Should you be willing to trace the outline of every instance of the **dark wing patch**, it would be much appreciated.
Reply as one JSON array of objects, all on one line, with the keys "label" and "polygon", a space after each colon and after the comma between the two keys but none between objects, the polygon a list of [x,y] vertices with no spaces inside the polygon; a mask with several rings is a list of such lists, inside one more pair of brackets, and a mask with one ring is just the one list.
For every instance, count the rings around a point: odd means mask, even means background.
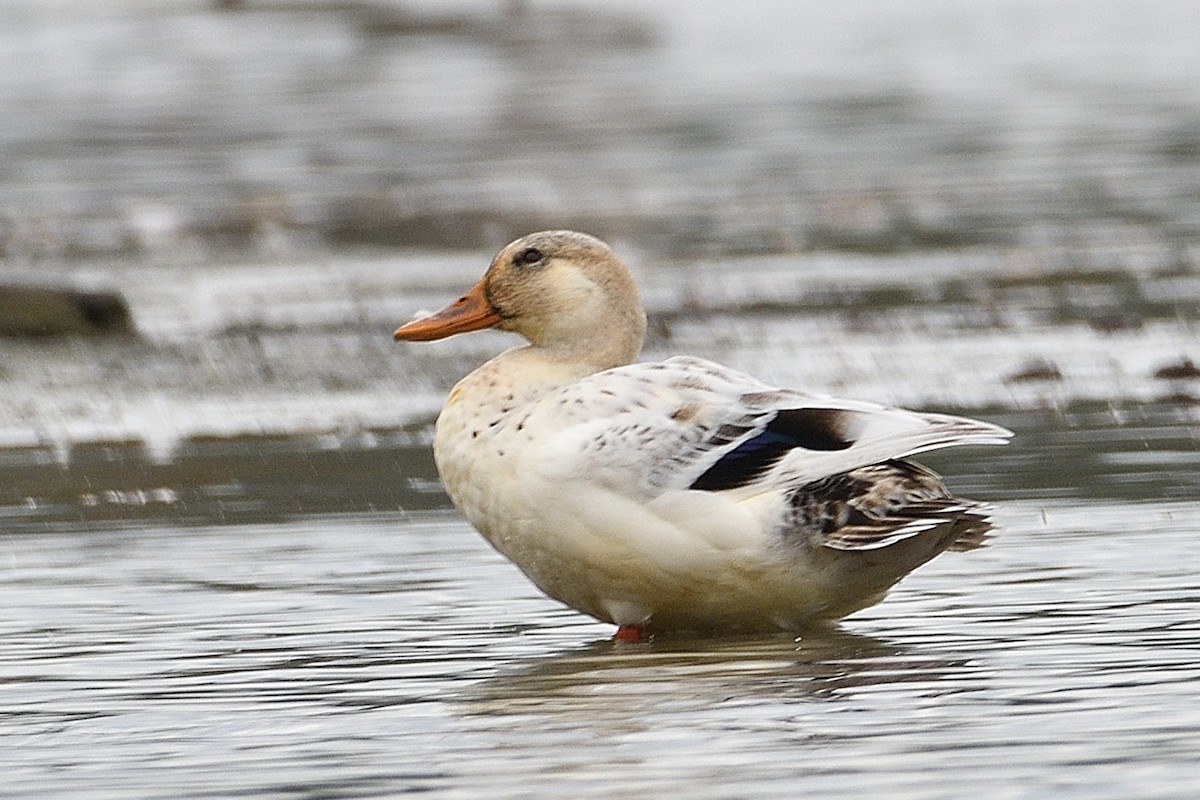
[{"label": "dark wing patch", "polygon": [[[851,446],[854,440],[848,435],[858,414],[847,410],[818,408],[783,409],[770,421],[760,433],[742,442],[722,457],[692,483],[691,489],[714,491],[736,488],[749,484],[790,451],[797,448],[819,451],[843,450]],[[715,445],[731,442],[749,429],[726,425],[717,430]]]},{"label": "dark wing patch", "polygon": [[982,545],[991,527],[980,504],[952,497],[935,473],[913,462],[892,460],[826,478],[801,487],[791,499],[792,531],[834,550],[870,550],[887,546],[924,532],[939,529],[948,533],[945,545],[957,549],[971,549]]},{"label": "dark wing patch", "polygon": [[769,425],[767,429],[790,438],[794,446],[810,450],[827,451],[845,450],[853,444],[854,438],[849,434],[859,413],[841,409],[813,408],[783,409]]}]

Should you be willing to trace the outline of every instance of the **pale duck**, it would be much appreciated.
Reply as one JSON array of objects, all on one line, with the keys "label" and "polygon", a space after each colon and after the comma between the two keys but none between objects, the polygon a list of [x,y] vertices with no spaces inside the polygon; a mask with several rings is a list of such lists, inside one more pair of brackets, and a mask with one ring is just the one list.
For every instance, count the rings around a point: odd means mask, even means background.
[{"label": "pale duck", "polygon": [[633,278],[611,249],[597,238],[570,231],[545,231],[520,238],[499,251],[480,283],[448,308],[399,327],[396,340],[426,341],[489,327],[520,334],[529,342],[499,354],[456,384],[437,419],[433,453],[448,496],[469,522],[546,594],[585,614],[616,625],[619,640],[670,631],[799,631],[874,604],[903,576],[945,550],[977,547],[991,528],[983,505],[952,497],[936,474],[906,457],[928,450],[957,445],[1006,443],[1012,432],[987,422],[781,389],[709,360],[681,356],[657,363],[633,363],[643,344],[647,321]]}]

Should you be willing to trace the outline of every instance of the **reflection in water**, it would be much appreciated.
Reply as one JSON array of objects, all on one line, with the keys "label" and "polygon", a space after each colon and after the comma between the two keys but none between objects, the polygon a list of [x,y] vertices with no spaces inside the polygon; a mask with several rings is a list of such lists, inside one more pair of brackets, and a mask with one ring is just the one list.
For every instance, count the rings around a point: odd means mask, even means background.
[{"label": "reflection in water", "polygon": [[[910,722],[886,713],[872,716],[866,697],[923,698],[929,703],[956,693],[982,669],[967,658],[937,654],[937,646],[913,646],[835,628],[797,641],[784,637],[669,639],[633,644],[602,641],[547,657],[522,658],[466,690],[452,706],[463,717],[454,727],[491,741],[495,749],[482,771],[534,775],[556,787],[574,786],[593,796],[638,796],[673,789],[697,796],[730,791],[735,785],[744,796],[769,796],[805,785],[821,788],[825,777],[839,774],[861,787],[881,778],[895,784],[895,774],[886,766],[870,779],[874,767],[844,753],[846,743],[899,733]],[[470,781],[481,771],[475,763],[456,770],[456,780]]]},{"label": "reflection in water", "polygon": [[835,626],[797,639],[787,636],[723,637],[669,637],[641,643],[597,641],[585,647],[515,665],[473,687],[464,699],[466,713],[505,717],[514,714],[539,713],[539,720],[567,727],[627,721],[630,708],[645,710],[664,700],[701,708],[726,701],[735,694],[742,702],[762,697],[770,702],[805,699],[835,698],[849,688],[881,686],[899,682],[935,682],[949,679],[956,671],[969,669],[969,662],[960,658],[931,656],[902,645]]}]

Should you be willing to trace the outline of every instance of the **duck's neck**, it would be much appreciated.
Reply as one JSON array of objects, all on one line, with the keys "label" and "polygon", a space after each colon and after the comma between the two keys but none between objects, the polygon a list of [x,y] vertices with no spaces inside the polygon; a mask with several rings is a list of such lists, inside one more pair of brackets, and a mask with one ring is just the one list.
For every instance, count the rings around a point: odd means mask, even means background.
[{"label": "duck's neck", "polygon": [[522,335],[530,344],[509,351],[494,359],[498,363],[518,369],[545,370],[557,374],[571,375],[573,380],[604,370],[629,364],[636,358],[642,347],[646,329],[646,315],[631,288],[629,293],[611,291],[585,293],[585,301],[568,308],[554,308],[552,313],[533,313],[501,322],[495,327]]},{"label": "duck's neck", "polygon": [[580,358],[554,350],[534,345],[526,345],[513,348],[496,356],[478,368],[460,382],[456,390],[470,391],[479,395],[515,395],[516,402],[527,402],[600,371],[627,363],[631,360]]},{"label": "duck's neck", "polygon": [[439,420],[439,431],[470,427],[474,419],[487,417],[489,422],[506,418],[513,412],[587,376],[628,362],[613,363],[611,359],[604,361],[567,357],[561,352],[535,345],[525,345],[510,349],[496,356],[463,378],[452,390],[446,402]]}]

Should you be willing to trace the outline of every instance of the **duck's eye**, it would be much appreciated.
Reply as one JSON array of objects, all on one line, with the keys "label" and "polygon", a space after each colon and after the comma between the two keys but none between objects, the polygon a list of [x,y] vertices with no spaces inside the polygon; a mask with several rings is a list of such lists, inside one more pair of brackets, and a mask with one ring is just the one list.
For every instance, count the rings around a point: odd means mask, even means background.
[{"label": "duck's eye", "polygon": [[540,262],[544,259],[544,255],[542,251],[535,247],[528,247],[519,252],[516,256],[515,263],[519,266],[529,266]]}]

